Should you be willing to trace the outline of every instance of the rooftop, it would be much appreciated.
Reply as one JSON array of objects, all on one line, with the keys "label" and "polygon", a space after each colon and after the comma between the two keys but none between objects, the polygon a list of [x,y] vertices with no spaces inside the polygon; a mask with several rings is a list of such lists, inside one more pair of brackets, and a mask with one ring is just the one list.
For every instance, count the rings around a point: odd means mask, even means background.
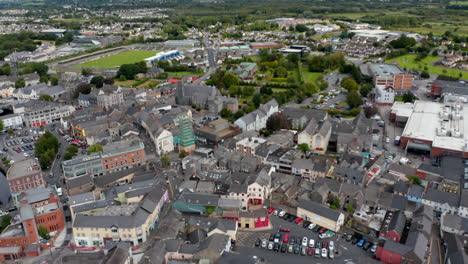
[{"label": "rooftop", "polygon": [[370,66],[369,64],[369,69],[372,74],[373,75],[377,77],[384,78],[392,78],[396,75],[401,74],[403,74],[403,72],[398,66],[390,64],[371,64]]},{"label": "rooftop", "polygon": [[35,159],[31,158],[27,159],[26,159],[15,162],[10,168],[7,173],[7,178],[10,179],[14,179],[16,178],[41,172],[41,169],[38,163]]}]

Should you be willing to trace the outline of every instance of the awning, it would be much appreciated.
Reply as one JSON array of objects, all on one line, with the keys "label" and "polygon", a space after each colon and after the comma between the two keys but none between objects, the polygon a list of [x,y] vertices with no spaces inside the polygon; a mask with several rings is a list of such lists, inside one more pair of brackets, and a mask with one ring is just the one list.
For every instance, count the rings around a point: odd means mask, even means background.
[{"label": "awning", "polygon": [[414,142],[415,141],[409,141],[407,145],[407,149],[421,150],[430,152],[432,148],[430,144]]}]

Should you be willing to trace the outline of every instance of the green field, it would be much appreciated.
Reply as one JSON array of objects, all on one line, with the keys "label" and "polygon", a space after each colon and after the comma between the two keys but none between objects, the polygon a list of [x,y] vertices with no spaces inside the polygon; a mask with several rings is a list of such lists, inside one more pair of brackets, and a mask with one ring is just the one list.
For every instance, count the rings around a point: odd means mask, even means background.
[{"label": "green field", "polygon": [[122,53],[115,54],[94,60],[88,61],[74,66],[74,67],[95,68],[114,68],[121,65],[125,64],[129,64],[139,62],[146,58],[157,55],[158,51],[136,50],[129,50],[131,51],[120,52]]},{"label": "green field", "polygon": [[449,4],[451,5],[455,5],[464,6],[468,5],[468,1],[450,1]]},{"label": "green field", "polygon": [[317,84],[317,82],[318,78],[323,74],[319,72],[309,72],[306,70],[303,71],[305,80],[305,82],[310,83]]},{"label": "green field", "polygon": [[397,62],[400,67],[410,69],[421,71],[424,70],[424,67],[428,67],[428,73],[440,75],[442,74],[447,75],[458,78],[460,73],[462,73],[462,79],[467,80],[468,78],[468,72],[455,69],[451,69],[440,67],[429,65],[432,63],[437,61],[442,58],[435,56],[428,56],[419,62],[414,60],[417,56],[415,53],[406,55],[387,60],[385,61],[388,63],[392,63]]}]

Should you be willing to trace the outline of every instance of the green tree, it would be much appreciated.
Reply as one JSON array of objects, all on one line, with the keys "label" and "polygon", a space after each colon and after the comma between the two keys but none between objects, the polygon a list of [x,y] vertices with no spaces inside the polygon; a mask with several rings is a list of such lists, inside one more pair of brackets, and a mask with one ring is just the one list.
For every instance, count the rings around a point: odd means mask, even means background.
[{"label": "green tree", "polygon": [[183,150],[181,152],[180,150],[179,157],[179,158],[183,158],[186,157],[187,153]]},{"label": "green tree", "polygon": [[81,71],[81,73],[82,75],[87,77],[88,76],[90,75],[92,71],[91,70],[87,68],[83,68]]},{"label": "green tree", "polygon": [[426,71],[422,71],[420,75],[421,78],[426,78],[424,79],[430,78],[430,74]]},{"label": "green tree", "polygon": [[234,85],[238,85],[240,82],[240,80],[238,76],[231,72],[226,72],[222,78],[221,79],[222,84],[228,89],[232,86]]},{"label": "green tree", "polygon": [[284,114],[280,112],[277,112],[270,116],[267,120],[266,125],[266,129],[272,131],[272,132],[277,131],[281,129],[291,129],[291,120]]},{"label": "green tree", "polygon": [[330,206],[331,209],[335,209],[339,208],[340,204],[340,199],[337,197],[335,197]]},{"label": "green tree", "polygon": [[42,225],[39,225],[38,230],[39,236],[43,239],[45,240],[49,240],[50,238],[49,232],[48,232],[46,227]]},{"label": "green tree", "polygon": [[347,206],[347,210],[349,213],[353,213],[354,211],[354,209],[351,203],[348,203]]},{"label": "green tree", "polygon": [[407,177],[410,182],[410,183],[418,185],[422,185],[422,182],[420,178],[416,176],[410,175],[405,176]]},{"label": "green tree", "polygon": [[274,76],[278,78],[287,78],[288,76],[288,72],[286,68],[281,66],[280,66],[276,68],[274,72]]},{"label": "green tree", "polygon": [[310,149],[310,148],[308,144],[304,143],[300,144],[298,144],[297,147],[297,149],[304,152],[304,153],[311,150]]},{"label": "green tree", "polygon": [[295,28],[296,31],[301,32],[306,32],[308,29],[306,25],[302,24],[297,24]]},{"label": "green tree", "polygon": [[350,92],[352,91],[356,91],[358,89],[358,85],[356,81],[354,79],[350,78],[343,79],[341,86]]},{"label": "green tree", "polygon": [[166,166],[165,167],[169,165],[170,164],[170,160],[168,156],[165,156],[161,157],[161,162],[162,166]]},{"label": "green tree", "polygon": [[211,215],[214,211],[216,207],[214,206],[205,206],[207,215]]},{"label": "green tree", "polygon": [[413,102],[416,98],[413,94],[407,93],[409,94],[404,94],[403,97],[403,102],[407,103],[408,102]]},{"label": "green tree", "polygon": [[4,129],[4,121],[2,120],[0,120],[0,131],[3,131]]},{"label": "green tree", "polygon": [[104,77],[102,76],[95,76],[91,79],[90,83],[95,85],[97,89],[98,88],[102,88],[104,84]]},{"label": "green tree", "polygon": [[51,102],[55,101],[54,100],[52,96],[45,94],[43,94],[39,96],[39,100]]},{"label": "green tree", "polygon": [[227,119],[231,119],[233,117],[233,113],[228,109],[227,108],[223,108],[220,112],[220,116],[223,118]]},{"label": "green tree", "polygon": [[59,141],[58,140],[53,134],[48,131],[46,133],[35,142],[35,153],[38,158],[39,158],[39,162],[42,168],[44,169],[49,167],[54,159],[60,145]]},{"label": "green tree", "polygon": [[358,93],[354,90],[354,91],[349,92],[347,96],[347,101],[348,105],[352,108],[358,107],[363,104],[363,101]]},{"label": "green tree", "polygon": [[20,77],[22,78],[17,79],[15,82],[15,88],[21,88],[25,87],[26,84],[24,78]]},{"label": "green tree", "polygon": [[0,67],[0,75],[11,75],[11,68],[10,64],[4,64],[4,65]]},{"label": "green tree", "polygon": [[52,76],[51,76],[49,80],[52,86],[54,86],[58,85],[58,77],[54,75]]},{"label": "green tree", "polygon": [[439,51],[435,50],[432,52],[432,56],[438,56],[438,52]]},{"label": "green tree", "polygon": [[102,145],[96,144],[91,145],[88,149],[87,152],[88,156],[89,155],[93,153],[102,151],[103,149]]}]

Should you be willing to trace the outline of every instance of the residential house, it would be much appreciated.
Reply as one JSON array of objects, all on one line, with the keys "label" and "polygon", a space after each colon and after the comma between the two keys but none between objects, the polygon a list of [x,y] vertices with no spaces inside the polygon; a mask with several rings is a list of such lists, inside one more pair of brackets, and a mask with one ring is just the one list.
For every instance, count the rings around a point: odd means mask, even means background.
[{"label": "residential house", "polygon": [[7,114],[9,115],[0,116],[0,120],[4,120],[3,121],[4,130],[15,129],[23,126],[23,122],[22,118],[20,114]]},{"label": "residential house", "polygon": [[327,150],[328,144],[331,134],[331,127],[332,129],[331,123],[327,120],[319,122],[317,123],[315,119],[311,119],[305,129],[298,134],[298,144],[307,144],[312,152],[319,154],[324,154]]},{"label": "residential house", "polygon": [[266,127],[266,123],[269,117],[278,111],[278,104],[274,98],[267,103],[262,105],[256,110],[247,114],[233,122],[242,129],[244,133],[248,131],[254,130],[258,131]]},{"label": "residential house", "polygon": [[436,211],[441,213],[458,214],[460,202],[460,196],[457,194],[442,191],[434,189],[428,189],[422,199],[422,204],[432,207]]},{"label": "residential house", "polygon": [[313,109],[306,109],[289,107],[285,107],[282,111],[282,113],[286,115],[289,119],[291,122],[293,128],[298,128],[296,129],[301,130],[306,127],[308,123],[313,119],[315,123],[319,123],[323,122],[327,119],[328,115],[326,111],[317,110]]},{"label": "residential house", "polygon": [[78,98],[78,102],[80,106],[85,107],[93,106],[97,106],[105,108],[108,108],[115,105],[120,105],[124,103],[124,99],[123,92],[122,88],[120,86],[103,84],[105,85],[99,89],[92,89],[90,94],[80,94]]},{"label": "residential house", "polygon": [[404,212],[400,211],[392,212],[393,211],[388,211],[385,217],[380,230],[379,234],[379,238],[393,241],[399,243],[402,237],[403,233],[406,223],[407,219]]},{"label": "residential house", "polygon": [[465,218],[457,215],[449,214],[442,214],[440,224],[441,231],[463,236],[467,234],[468,232],[468,218]]}]

